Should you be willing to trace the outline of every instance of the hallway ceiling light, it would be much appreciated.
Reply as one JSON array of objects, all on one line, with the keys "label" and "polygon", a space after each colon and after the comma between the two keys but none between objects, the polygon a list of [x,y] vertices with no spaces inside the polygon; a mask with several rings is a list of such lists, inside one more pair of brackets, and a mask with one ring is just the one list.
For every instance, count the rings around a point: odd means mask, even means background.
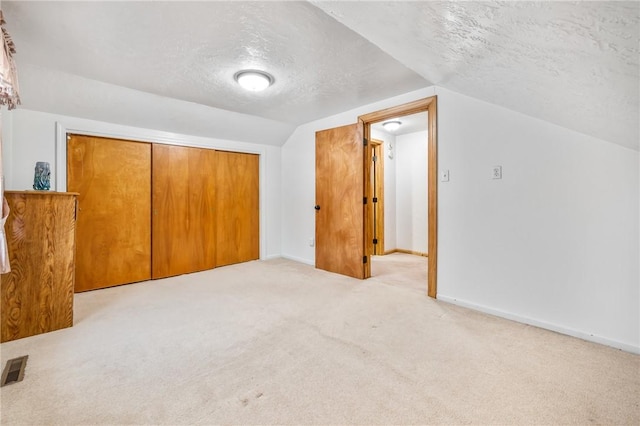
[{"label": "hallway ceiling light", "polygon": [[401,122],[397,120],[392,120],[394,121],[389,121],[385,122],[382,124],[385,130],[390,131],[394,131],[398,129],[402,123],[403,122]]},{"label": "hallway ceiling light", "polygon": [[256,70],[243,70],[238,72],[234,75],[234,79],[238,82],[238,84],[246,90],[256,92],[261,91],[265,89],[274,83],[274,78],[269,74],[265,72]]}]

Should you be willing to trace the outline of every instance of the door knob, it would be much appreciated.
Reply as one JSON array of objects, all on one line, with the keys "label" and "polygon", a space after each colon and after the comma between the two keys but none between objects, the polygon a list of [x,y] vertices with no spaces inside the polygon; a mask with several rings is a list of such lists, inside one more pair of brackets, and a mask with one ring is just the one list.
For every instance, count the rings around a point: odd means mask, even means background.
[{"label": "door knob", "polygon": [[320,206],[318,205],[317,204],[314,208],[316,209],[314,210],[320,210]]}]

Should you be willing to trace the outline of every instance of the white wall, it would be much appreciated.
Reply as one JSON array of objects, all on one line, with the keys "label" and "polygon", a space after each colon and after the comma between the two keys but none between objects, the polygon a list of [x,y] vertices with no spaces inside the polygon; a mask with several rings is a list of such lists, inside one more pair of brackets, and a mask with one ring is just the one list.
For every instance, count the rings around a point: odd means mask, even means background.
[{"label": "white wall", "polygon": [[64,138],[64,131],[152,142],[212,148],[260,154],[260,192],[261,258],[278,257],[281,252],[281,211],[281,173],[281,147],[264,145],[172,133],[85,119],[20,109],[10,112],[3,111],[3,163],[5,167],[6,188],[10,190],[19,190],[32,189],[34,168],[37,161],[45,161],[51,164],[52,178],[51,182],[52,190],[66,191],[66,142]]},{"label": "white wall", "polygon": [[[439,184],[439,207],[438,298],[633,351],[640,351],[639,205],[638,188],[639,152],[588,136],[490,104],[438,88],[439,170],[450,169],[450,182]],[[495,165],[503,166],[503,180],[492,180],[490,169]]]},{"label": "white wall", "polygon": [[[371,138],[384,141],[384,190],[385,228],[384,232],[385,250],[401,249],[427,253],[428,248],[427,209],[427,131],[396,136],[385,132],[372,129]],[[391,150],[394,158],[390,159],[388,155]]]},{"label": "white wall", "polygon": [[[384,161],[384,250],[387,251],[397,248],[396,237],[396,167],[397,160],[396,157],[395,146],[396,136],[388,133],[371,129],[371,138],[383,141]],[[393,158],[389,158],[389,152],[392,152]]]},{"label": "white wall", "polygon": [[[438,298],[640,353],[639,156],[638,152],[440,88],[430,88],[373,104],[300,126],[282,147],[283,205],[282,255],[314,263],[314,249],[307,244],[309,237],[314,235],[314,131],[356,122],[356,116],[432,95],[438,94],[438,117],[439,169],[450,169],[451,182],[439,183],[438,264]],[[504,176],[502,180],[491,180],[491,167],[501,164]]]},{"label": "white wall", "polygon": [[397,136],[395,145],[396,157],[396,223],[397,241],[396,248],[424,253],[428,252],[427,189],[427,140],[428,134],[426,130]]},{"label": "white wall", "polygon": [[0,109],[0,124],[2,135],[2,143],[3,173],[5,188],[7,184],[7,176],[11,174],[12,166],[12,162],[5,160],[5,158],[10,158],[12,151],[11,140],[12,136],[12,120],[10,119],[9,112],[5,109]]}]

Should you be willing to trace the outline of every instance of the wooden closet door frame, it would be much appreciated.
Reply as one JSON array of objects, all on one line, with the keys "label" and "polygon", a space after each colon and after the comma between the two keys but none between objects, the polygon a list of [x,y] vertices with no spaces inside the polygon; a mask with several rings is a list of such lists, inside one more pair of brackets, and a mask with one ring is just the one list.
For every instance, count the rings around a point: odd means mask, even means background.
[{"label": "wooden closet door frame", "polygon": [[[67,134],[73,134],[109,138],[129,140],[136,142],[154,143],[237,152],[240,153],[255,154],[259,156],[259,203],[260,209],[259,213],[260,233],[260,259],[267,259],[267,244],[266,235],[268,234],[265,195],[269,192],[266,187],[267,177],[267,146],[261,146],[255,149],[243,149],[227,144],[210,145],[194,142],[207,138],[195,137],[182,137],[178,135],[169,135],[165,132],[97,122],[89,122],[81,119],[69,118],[62,121],[56,121],[55,130],[55,167],[53,174],[52,190],[63,192],[67,192],[66,175],[67,152],[66,148]],[[279,174],[279,170],[274,170],[272,174]],[[276,199],[270,204],[276,204]]]},{"label": "wooden closet door frame", "polygon": [[[438,175],[437,152],[437,96],[433,96],[359,116],[358,120],[363,123],[365,140],[370,140],[370,125],[378,122],[425,111],[428,112],[428,131],[427,148],[428,180],[427,184],[428,192],[428,264],[427,293],[429,297],[437,298],[437,250],[438,246],[437,223],[437,217],[438,211],[437,207]],[[367,161],[364,166],[365,172],[365,193],[369,193],[370,177],[370,169]],[[365,232],[369,232],[367,239],[371,237],[370,214],[365,214]],[[370,248],[365,242],[365,249]]]}]

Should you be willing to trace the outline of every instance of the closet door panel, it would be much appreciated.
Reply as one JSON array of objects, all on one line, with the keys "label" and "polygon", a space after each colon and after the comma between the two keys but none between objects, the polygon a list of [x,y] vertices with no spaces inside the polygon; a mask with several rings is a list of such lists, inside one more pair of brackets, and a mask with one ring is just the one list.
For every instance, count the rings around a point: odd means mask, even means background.
[{"label": "closet door panel", "polygon": [[153,173],[152,258],[152,276],[154,279],[215,268],[215,237],[214,214],[215,179],[214,170],[216,155],[215,150],[166,145],[153,144]]},{"label": "closet door panel", "polygon": [[79,135],[69,135],[67,147],[67,191],[79,193],[78,202],[75,290],[77,292],[102,288],[151,279],[151,144]]},{"label": "closet door panel", "polygon": [[216,266],[221,266],[259,259],[259,155],[217,151],[216,174],[216,236],[217,240],[216,261]]}]

